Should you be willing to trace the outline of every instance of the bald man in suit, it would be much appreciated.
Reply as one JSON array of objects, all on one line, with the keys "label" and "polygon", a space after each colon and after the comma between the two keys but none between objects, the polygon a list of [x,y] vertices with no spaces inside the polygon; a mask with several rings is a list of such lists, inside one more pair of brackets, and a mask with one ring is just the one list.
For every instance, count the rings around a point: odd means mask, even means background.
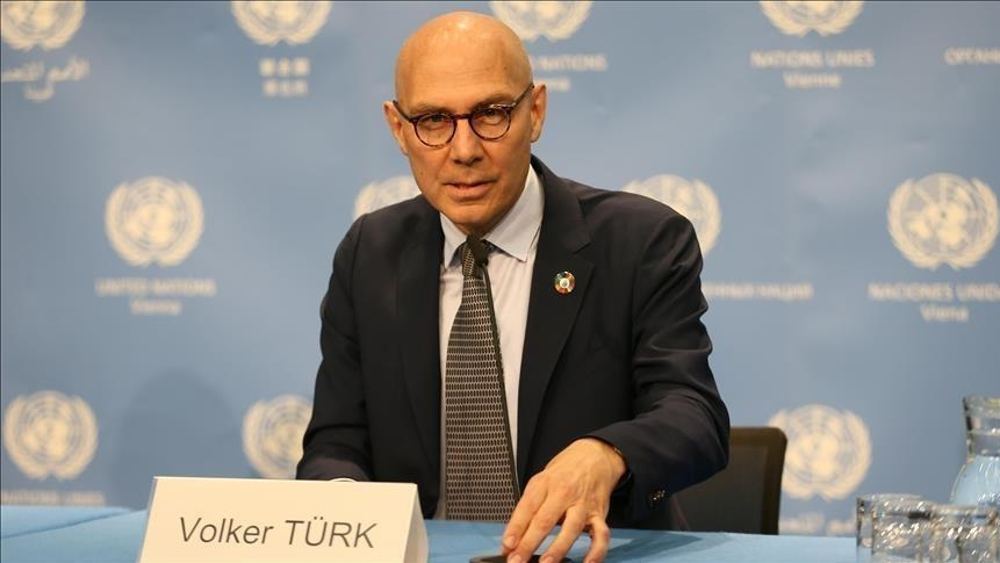
[{"label": "bald man in suit", "polygon": [[590,533],[592,544],[586,560],[602,561],[608,549],[610,527],[684,528],[684,519],[671,495],[726,467],[730,421],[708,364],[711,342],[700,318],[708,308],[700,288],[701,255],[691,223],[670,208],[641,196],[595,189],[557,176],[530,152],[541,134],[547,106],[546,86],[534,83],[521,40],[501,22],[480,14],[457,12],[432,19],[407,39],[396,61],[396,99],[383,105],[387,123],[411,167],[422,195],[358,218],[340,244],[321,313],[323,361],[317,374],[313,415],[305,436],[298,478],[417,482],[424,516],[446,517],[443,403],[447,340],[461,293],[461,266],[457,251],[464,239],[488,240],[494,249],[485,268],[491,278],[503,367],[502,376],[519,497],[504,532],[501,549],[511,562],[525,562],[558,522],[563,527],[544,555],[560,559],[582,532]]}]

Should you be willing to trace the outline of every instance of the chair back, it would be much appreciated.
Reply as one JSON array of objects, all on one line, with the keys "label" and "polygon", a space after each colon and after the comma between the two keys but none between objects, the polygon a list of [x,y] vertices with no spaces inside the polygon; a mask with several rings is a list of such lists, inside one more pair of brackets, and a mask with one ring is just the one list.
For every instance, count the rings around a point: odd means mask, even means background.
[{"label": "chair back", "polygon": [[749,533],[777,535],[781,495],[781,482],[787,439],[782,430],[772,427],[733,427],[731,431],[729,463],[725,469],[703,482],[680,491],[676,495],[692,531]]}]

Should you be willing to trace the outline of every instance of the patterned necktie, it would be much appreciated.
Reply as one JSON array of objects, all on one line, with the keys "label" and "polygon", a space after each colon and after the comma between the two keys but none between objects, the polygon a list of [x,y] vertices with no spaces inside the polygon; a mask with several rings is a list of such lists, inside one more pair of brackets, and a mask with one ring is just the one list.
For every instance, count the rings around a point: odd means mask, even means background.
[{"label": "patterned necktie", "polygon": [[[459,247],[464,278],[462,300],[454,320],[448,343],[445,384],[446,466],[446,518],[459,520],[506,521],[513,511],[519,494],[509,430],[498,334],[494,330],[494,316],[487,273],[476,262],[468,243]],[[488,252],[492,245],[485,243]]]}]

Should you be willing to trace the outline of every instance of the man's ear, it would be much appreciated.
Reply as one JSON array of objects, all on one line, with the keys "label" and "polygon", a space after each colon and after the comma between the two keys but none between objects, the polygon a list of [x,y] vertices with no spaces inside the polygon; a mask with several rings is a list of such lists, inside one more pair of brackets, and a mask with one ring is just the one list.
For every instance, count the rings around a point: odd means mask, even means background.
[{"label": "man's ear", "polygon": [[545,84],[537,84],[534,88],[531,94],[532,103],[531,108],[531,141],[535,142],[540,138],[546,114],[547,102],[547,89]]},{"label": "man's ear", "polygon": [[392,101],[385,101],[383,105],[384,114],[391,133],[396,140],[402,153],[408,157],[408,154],[405,142],[403,127],[409,123],[403,120],[396,110]]}]

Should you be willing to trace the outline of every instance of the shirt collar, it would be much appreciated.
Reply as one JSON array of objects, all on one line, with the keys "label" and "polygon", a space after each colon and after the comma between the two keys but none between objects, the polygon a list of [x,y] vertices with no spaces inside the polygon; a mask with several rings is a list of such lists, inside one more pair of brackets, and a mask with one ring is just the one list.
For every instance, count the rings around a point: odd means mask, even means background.
[{"label": "shirt collar", "polygon": [[[522,262],[526,261],[533,241],[539,232],[544,208],[544,195],[541,189],[540,180],[533,168],[529,165],[524,188],[516,203],[495,227],[484,238],[500,250]],[[451,265],[459,246],[465,242],[467,236],[443,214],[439,214],[444,235],[443,256],[443,263],[447,266]]]}]

